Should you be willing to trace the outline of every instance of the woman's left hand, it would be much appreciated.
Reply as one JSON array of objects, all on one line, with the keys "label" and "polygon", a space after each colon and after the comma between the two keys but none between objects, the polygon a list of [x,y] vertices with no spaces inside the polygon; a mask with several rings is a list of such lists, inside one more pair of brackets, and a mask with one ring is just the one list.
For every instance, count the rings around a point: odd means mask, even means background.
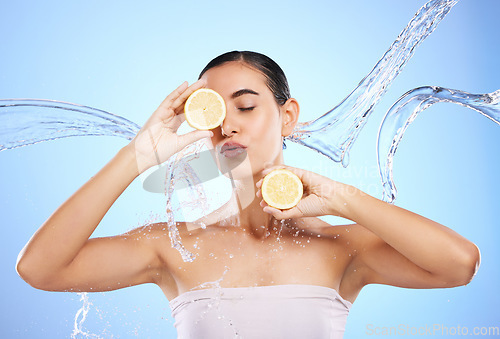
[{"label": "woman's left hand", "polygon": [[[301,169],[283,165],[279,165],[267,169],[262,172],[264,176],[273,170],[280,168],[289,170],[297,175],[303,183],[304,191],[303,197],[296,206],[286,210],[282,210],[270,207],[263,199],[260,204],[263,208],[264,212],[271,214],[277,219],[282,219],[306,217],[312,217],[326,215],[332,215],[344,217],[343,211],[345,202],[344,195],[349,193],[350,190],[356,190],[354,187],[335,181],[315,173]],[[257,196],[262,198],[261,189],[263,178],[256,183],[258,189]]]}]

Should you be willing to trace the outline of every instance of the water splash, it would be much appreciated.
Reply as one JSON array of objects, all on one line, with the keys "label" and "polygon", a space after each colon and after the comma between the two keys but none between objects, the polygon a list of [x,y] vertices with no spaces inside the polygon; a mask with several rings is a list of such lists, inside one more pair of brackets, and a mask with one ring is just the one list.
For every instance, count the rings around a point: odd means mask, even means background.
[{"label": "water splash", "polygon": [[74,339],[79,337],[92,338],[102,338],[95,334],[83,331],[83,325],[87,317],[90,307],[93,304],[89,300],[88,293],[83,293],[76,293],[80,296],[80,300],[83,303],[81,308],[77,312],[74,319],[74,328],[70,338]]},{"label": "water splash", "polygon": [[418,46],[429,36],[458,0],[431,0],[424,5],[415,15],[388,50],[371,71],[347,97],[338,105],[331,110],[315,120],[298,124],[293,134],[287,138],[292,141],[310,148],[347,167],[349,160],[349,151],[374,108],[391,83],[402,70]]},{"label": "water splash", "polygon": [[46,141],[75,136],[119,136],[131,140],[137,134],[140,129],[138,125],[120,116],[91,107],[53,100],[35,99],[0,99],[0,151],[24,146]]},{"label": "water splash", "polygon": [[377,147],[377,154],[379,170],[382,179],[383,187],[383,200],[392,203],[396,198],[397,192],[393,178],[393,158],[404,133],[420,112],[439,102],[446,102],[458,104],[476,111],[500,125],[500,90],[487,94],[471,94],[463,91],[431,86],[427,86],[411,90],[405,94],[389,109],[384,118],[379,129]]},{"label": "water splash", "polygon": [[231,322],[231,320],[226,318],[226,317],[220,308],[221,301],[223,295],[221,283],[227,273],[231,269],[227,266],[224,266],[224,271],[219,279],[202,283],[190,289],[190,291],[202,289],[214,289],[216,294],[215,298],[211,299],[207,305],[207,309],[200,313],[197,318],[196,323],[201,321],[211,312],[216,312],[218,320],[226,321],[227,323],[234,332],[234,338],[239,338],[238,331]]},{"label": "water splash", "polygon": [[174,216],[174,209],[172,206],[172,200],[177,180],[182,181],[182,180],[187,181],[188,187],[198,187],[197,193],[198,192],[197,200],[204,203],[206,202],[206,197],[203,190],[200,190],[199,180],[188,167],[190,166],[184,162],[185,154],[187,153],[192,154],[199,150],[200,146],[199,142],[188,146],[169,159],[167,163],[167,181],[165,186],[167,199],[166,211],[168,231],[171,242],[171,246],[179,252],[184,262],[190,262],[194,261],[196,256],[184,247],[176,223]]}]

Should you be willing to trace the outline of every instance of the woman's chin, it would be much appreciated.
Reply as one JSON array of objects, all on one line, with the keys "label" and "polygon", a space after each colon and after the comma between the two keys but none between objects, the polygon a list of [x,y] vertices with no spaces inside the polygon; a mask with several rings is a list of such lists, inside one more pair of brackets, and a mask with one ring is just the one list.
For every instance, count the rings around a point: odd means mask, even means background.
[{"label": "woman's chin", "polygon": [[272,166],[273,162],[260,163],[263,161],[251,161],[250,158],[246,152],[243,152],[235,156],[226,156],[223,154],[215,152],[215,160],[219,170],[221,174],[230,179],[235,180],[239,180],[252,179],[256,176],[260,175],[263,170],[268,167]]},{"label": "woman's chin", "polygon": [[216,162],[220,172],[225,176],[232,179],[236,179],[248,172],[247,168],[249,163],[246,152],[243,152],[236,155],[226,156],[224,154],[216,153]]}]

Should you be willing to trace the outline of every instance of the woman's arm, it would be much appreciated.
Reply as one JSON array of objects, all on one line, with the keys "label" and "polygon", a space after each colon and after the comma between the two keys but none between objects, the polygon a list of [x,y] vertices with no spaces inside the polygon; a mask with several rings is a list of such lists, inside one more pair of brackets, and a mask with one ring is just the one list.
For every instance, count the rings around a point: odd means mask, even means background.
[{"label": "woman's arm", "polygon": [[[16,267],[19,274],[22,278],[34,287],[53,290],[70,288],[77,285],[82,276],[90,277],[100,273],[92,271],[94,267],[98,265],[101,260],[109,261],[119,259],[112,257],[114,253],[107,253],[105,248],[95,249],[102,244],[112,240],[88,240],[101,220],[115,201],[134,179],[137,175],[137,168],[134,157],[129,148],[123,148],[95,175],[58,208],[37,231],[20,253]],[[78,271],[77,266],[83,267]]]},{"label": "woman's arm", "polygon": [[[361,265],[367,266],[365,284],[372,283],[381,283],[409,287],[450,287],[464,285],[470,282],[479,266],[480,254],[476,245],[449,228],[422,216],[375,198],[355,188],[351,188],[341,199],[346,203],[342,216],[357,223],[373,233],[363,236],[358,246],[363,246],[367,249],[358,256]],[[416,271],[411,267],[410,262],[425,271]],[[406,266],[399,254],[409,260]],[[414,281],[402,279],[414,275]]]},{"label": "woman's arm", "polygon": [[[452,230],[436,222],[404,209],[379,200],[351,186],[340,183],[314,173],[290,167],[285,167],[296,173],[302,180],[305,190],[304,196],[297,206],[288,210],[281,211],[261,203],[265,211],[272,214],[279,219],[310,216],[331,215],[339,216],[353,221],[364,229],[356,231],[353,224],[353,232],[348,235],[352,238],[352,246],[358,251],[350,266],[358,274],[355,278],[360,285],[375,283],[417,288],[448,287],[466,284],[471,280],[479,264],[479,251],[475,245]],[[265,174],[273,168],[264,171]],[[261,181],[256,185],[260,187]]]},{"label": "woman's arm", "polygon": [[154,282],[154,278],[158,273],[160,262],[152,237],[141,236],[145,233],[154,231],[154,225],[148,230],[139,230],[115,237],[89,239],[104,216],[120,195],[139,174],[152,166],[167,160],[170,156],[190,143],[210,135],[210,132],[196,131],[180,136],[175,133],[182,122],[182,104],[193,91],[203,86],[203,82],[197,82],[188,88],[187,83],[182,84],[178,89],[170,94],[153,114],[129,145],[120,150],[101,170],[78,190],[53,213],[28,242],[19,255],[16,268],[20,276],[34,287],[49,290],[80,290],[93,291],[114,289],[141,283]]}]

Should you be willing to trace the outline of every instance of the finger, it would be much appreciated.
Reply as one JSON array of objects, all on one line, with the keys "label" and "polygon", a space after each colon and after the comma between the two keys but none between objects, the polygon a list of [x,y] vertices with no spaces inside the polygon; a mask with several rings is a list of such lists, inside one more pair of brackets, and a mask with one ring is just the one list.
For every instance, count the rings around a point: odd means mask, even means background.
[{"label": "finger", "polygon": [[185,81],[178,87],[166,97],[160,105],[159,108],[166,109],[167,109],[171,106],[172,102],[178,98],[188,87],[188,83],[189,82]]},{"label": "finger", "polygon": [[182,92],[181,95],[176,98],[172,103],[172,108],[176,109],[180,108],[192,93],[197,90],[205,86],[206,84],[206,80],[202,79],[200,79],[194,83]]},{"label": "finger", "polygon": [[213,132],[211,131],[204,131],[196,130],[183,135],[179,135],[179,147],[182,148],[186,147],[188,145],[204,138],[209,138],[213,137]]},{"label": "finger", "polygon": [[185,115],[183,111],[184,110],[179,111],[182,112],[178,114],[176,110],[176,115],[177,113],[176,117],[180,120],[179,121],[181,125],[184,121],[186,121]]},{"label": "finger", "polygon": [[264,208],[265,207],[269,205],[264,201],[266,200],[261,200],[259,204],[260,206]]},{"label": "finger", "polygon": [[284,166],[284,168],[292,172],[298,176],[301,180],[306,178],[306,176],[312,172],[307,171],[302,169],[290,166]]},{"label": "finger", "polygon": [[260,179],[256,184],[256,187],[259,188],[262,186],[263,180],[264,179]]},{"label": "finger", "polygon": [[262,210],[266,213],[270,214],[274,217],[279,220],[292,218],[297,217],[299,216],[297,212],[294,208],[287,210],[281,210],[268,206],[267,206]]}]

